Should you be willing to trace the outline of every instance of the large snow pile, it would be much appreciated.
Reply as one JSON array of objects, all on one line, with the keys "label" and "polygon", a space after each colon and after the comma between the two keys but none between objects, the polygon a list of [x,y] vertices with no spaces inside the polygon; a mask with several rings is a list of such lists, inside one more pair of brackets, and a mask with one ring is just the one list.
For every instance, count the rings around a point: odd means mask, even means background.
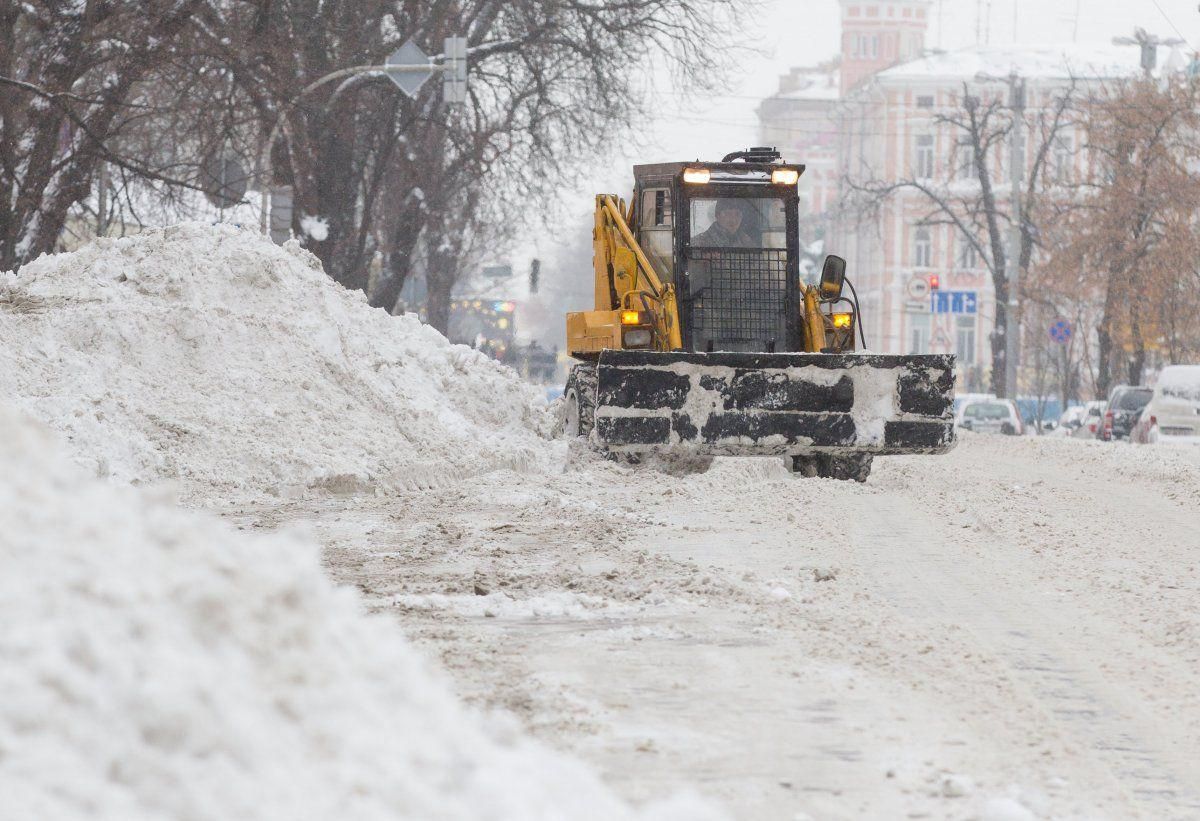
[{"label": "large snow pile", "polygon": [[241,487],[257,492],[290,493],[311,486],[351,490],[372,487],[420,487],[496,467],[522,467],[541,452],[550,421],[538,394],[505,368],[469,348],[450,345],[440,334],[411,317],[392,317],[368,306],[360,293],[347,291],[324,275],[316,258],[293,243],[280,249],[256,233],[231,227],[189,223],[118,240],[99,240],[76,252],[43,257],[15,273],[0,274],[0,394],[66,434],[76,457],[99,474],[139,483],[163,478],[184,479],[192,491]]},{"label": "large snow pile", "polygon": [[[0,817],[18,819],[445,819],[629,818],[633,815],[587,769],[521,737],[507,721],[484,721],[463,709],[385,617],[364,616],[354,592],[334,587],[320,569],[316,545],[294,535],[249,536],[211,517],[178,509],[156,493],[88,478],[59,454],[50,431],[0,405],[0,709]],[[644,812],[662,818],[705,817],[708,811],[684,799]]]}]

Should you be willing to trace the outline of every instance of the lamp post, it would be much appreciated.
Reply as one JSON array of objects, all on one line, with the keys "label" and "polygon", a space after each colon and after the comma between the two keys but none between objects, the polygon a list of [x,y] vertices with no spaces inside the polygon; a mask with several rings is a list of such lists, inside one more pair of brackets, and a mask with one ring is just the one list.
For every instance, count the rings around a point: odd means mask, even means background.
[{"label": "lamp post", "polygon": [[[425,81],[436,72],[444,74],[443,101],[451,105],[465,103],[467,75],[467,45],[464,37],[451,37],[444,40],[444,54],[436,58],[428,57],[411,39],[390,55],[384,65],[361,65],[333,71],[305,86],[288,105],[294,105],[306,95],[332,81],[367,73],[383,73],[411,99],[415,99]],[[276,140],[285,129],[285,117],[282,110],[276,118],[267,140],[260,148],[259,164],[260,180],[260,227],[263,235],[270,234],[269,204],[269,190],[273,177],[271,150]]]}]

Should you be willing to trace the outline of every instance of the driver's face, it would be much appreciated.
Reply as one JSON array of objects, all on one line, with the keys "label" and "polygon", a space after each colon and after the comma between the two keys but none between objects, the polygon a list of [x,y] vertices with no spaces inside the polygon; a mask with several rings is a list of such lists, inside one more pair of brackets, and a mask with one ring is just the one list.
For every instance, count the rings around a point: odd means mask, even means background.
[{"label": "driver's face", "polygon": [[724,231],[730,234],[734,234],[739,230],[743,217],[742,212],[738,209],[732,208],[722,210],[718,213],[716,218],[718,223]]}]

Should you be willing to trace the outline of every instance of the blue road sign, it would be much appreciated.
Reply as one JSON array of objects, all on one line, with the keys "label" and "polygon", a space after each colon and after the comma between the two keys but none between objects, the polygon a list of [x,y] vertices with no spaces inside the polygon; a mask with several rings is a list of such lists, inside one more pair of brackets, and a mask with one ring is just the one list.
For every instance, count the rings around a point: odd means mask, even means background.
[{"label": "blue road sign", "polygon": [[977,314],[977,293],[972,291],[935,291],[930,294],[930,313],[971,314]]},{"label": "blue road sign", "polygon": [[1054,342],[1061,343],[1065,343],[1072,337],[1072,329],[1070,323],[1064,319],[1058,319],[1049,327],[1049,335]]}]

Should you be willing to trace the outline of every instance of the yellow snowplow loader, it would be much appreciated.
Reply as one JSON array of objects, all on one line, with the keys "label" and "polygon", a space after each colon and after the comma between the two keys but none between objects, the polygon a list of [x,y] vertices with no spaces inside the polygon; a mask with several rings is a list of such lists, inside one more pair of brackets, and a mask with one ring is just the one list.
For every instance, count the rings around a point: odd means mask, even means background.
[{"label": "yellow snowplow loader", "polygon": [[866,480],[874,455],[947,452],[953,445],[953,355],[891,355],[856,352],[857,300],[844,297],[845,261],[827,257],[819,284],[805,285],[799,274],[797,182],[805,167],[782,162],[775,149],[756,148],[731,154],[718,163],[671,163],[635,166],[635,192],[630,203],[609,194],[596,197],[594,240],[595,309],[566,314],[568,351],[575,359],[565,391],[567,435],[586,437],[597,448],[615,454],[775,455],[788,457],[791,468],[806,475]]}]

